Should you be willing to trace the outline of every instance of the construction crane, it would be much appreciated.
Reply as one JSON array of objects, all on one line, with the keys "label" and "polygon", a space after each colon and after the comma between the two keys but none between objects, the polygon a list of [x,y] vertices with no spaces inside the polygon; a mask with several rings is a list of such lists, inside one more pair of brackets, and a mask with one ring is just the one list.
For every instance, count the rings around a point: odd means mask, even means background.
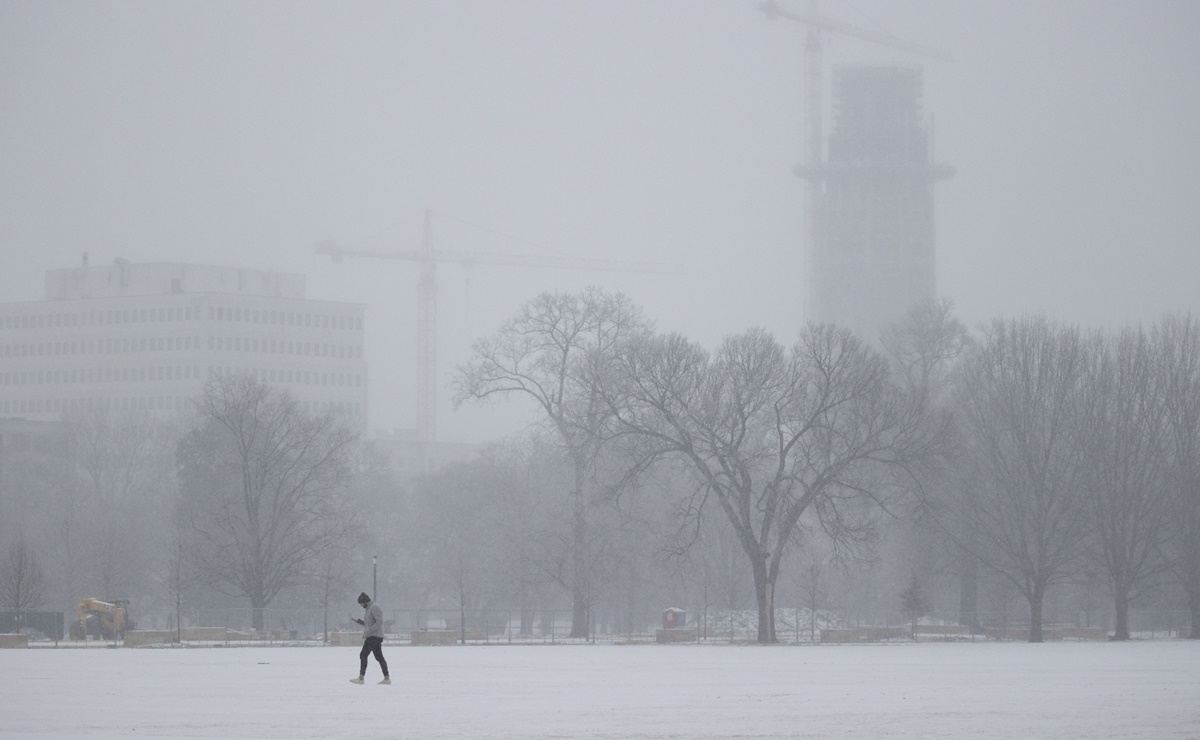
[{"label": "construction crane", "polygon": [[817,0],[809,0],[807,12],[800,13],[783,8],[774,0],[763,0],[758,7],[771,21],[780,18],[806,25],[804,95],[806,103],[807,123],[806,129],[807,153],[805,162],[798,168],[798,172],[807,182],[809,206],[805,225],[811,249],[815,249],[816,231],[815,219],[821,194],[820,181],[823,172],[822,129],[823,114],[822,105],[822,32],[836,33],[920,56],[948,61],[953,59],[948,52],[933,47],[906,41],[885,33],[852,25],[820,14]]},{"label": "construction crane", "polygon": [[345,257],[359,257],[420,262],[420,273],[417,289],[417,434],[420,441],[436,441],[437,311],[436,266],[438,262],[450,262],[468,266],[477,264],[635,273],[680,274],[684,272],[682,265],[641,261],[618,261],[584,258],[492,253],[481,253],[435,249],[432,237],[432,211],[426,210],[421,250],[373,251],[344,248],[327,239],[315,245],[315,251],[329,256],[337,263]]}]

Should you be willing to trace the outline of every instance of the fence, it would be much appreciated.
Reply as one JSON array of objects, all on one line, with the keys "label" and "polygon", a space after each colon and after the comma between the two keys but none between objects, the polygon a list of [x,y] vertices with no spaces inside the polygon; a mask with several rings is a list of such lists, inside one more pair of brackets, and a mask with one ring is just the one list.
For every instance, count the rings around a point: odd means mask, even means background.
[{"label": "fence", "polygon": [[1161,610],[1159,611],[1135,611],[1130,613],[1130,625],[1131,635],[1149,639],[1179,637],[1188,637],[1192,631],[1191,615],[1189,610]]},{"label": "fence", "polygon": [[[897,612],[869,619],[849,611],[818,611],[815,628],[811,614],[807,609],[776,609],[776,634],[780,641],[805,642],[821,641],[821,631],[856,630],[863,634],[878,630],[879,639],[982,639],[1027,640],[1030,625],[1027,611],[978,612],[961,618],[958,614],[933,614],[922,616],[914,627],[911,618]],[[1129,612],[1130,635],[1136,639],[1165,639],[1187,637],[1190,633],[1190,612],[1183,610],[1144,610]],[[1115,630],[1114,619],[1109,612],[1080,612],[1067,619],[1046,620],[1043,624],[1044,639],[1106,639]],[[742,620],[740,632],[745,635],[753,631],[757,612],[745,612],[749,616]],[[740,634],[738,629],[729,630],[718,613],[715,634],[719,637],[724,629],[734,636]]]},{"label": "fence", "polygon": [[385,617],[389,634],[395,634],[415,644],[443,644],[457,642],[523,642],[552,643],[571,640],[572,614],[570,610],[523,610],[492,609],[468,612],[464,622],[458,610],[425,609],[421,610],[400,610],[388,612]]},{"label": "fence", "polygon": [[[325,633],[326,613],[319,609],[262,609],[257,616],[252,608],[229,607],[225,608],[194,608],[182,610],[178,624],[174,613],[145,615],[138,621],[138,629],[173,633],[172,641],[178,636],[183,642],[198,641],[219,641],[230,642],[253,641],[278,642],[303,641],[322,641]],[[328,629],[332,631],[356,626],[351,623],[349,613],[342,610],[331,610],[328,614]],[[261,628],[255,628],[256,616],[260,619]]]},{"label": "fence", "polygon": [[[468,611],[464,622],[458,609],[391,609],[384,605],[386,633],[389,641],[418,644],[599,642],[611,643],[656,642],[656,632],[662,627],[661,614],[617,627],[616,620],[592,620],[584,637],[572,636],[572,612],[568,610],[489,609]],[[224,629],[228,641],[325,641],[325,614],[322,610],[263,609],[263,630],[253,630],[253,610],[246,608],[190,609],[183,614],[183,632],[191,628]],[[914,635],[910,618],[896,612],[870,618],[849,611],[821,610],[815,614],[804,608],[779,608],[774,612],[777,641],[798,644],[822,642],[822,631],[854,630],[873,639],[912,640]],[[960,625],[958,615],[930,614],[918,620],[916,640],[1028,639],[1028,621],[1015,612],[977,613],[973,625]],[[684,623],[677,625],[694,631],[696,641],[715,643],[753,643],[758,638],[758,614],[756,610],[714,610],[695,612],[685,610]],[[1185,610],[1131,611],[1130,630],[1136,639],[1161,639],[1185,637],[1190,633],[1190,613]],[[1044,623],[1045,639],[1080,639],[1112,634],[1111,619],[1081,612],[1073,620]],[[362,629],[352,622],[359,608],[331,610],[328,615],[329,640],[356,643]],[[160,629],[175,629],[173,618]]]},{"label": "fence", "polygon": [[62,640],[64,636],[64,616],[62,612],[35,611],[18,612],[14,611],[0,611],[0,633],[19,633],[28,634],[34,639]]},{"label": "fence", "polygon": [[[572,613],[568,610],[527,611],[497,609],[467,613],[464,625],[457,610],[389,610],[386,615],[388,634],[399,641],[430,644],[473,643],[570,642],[583,641],[617,643],[655,642],[662,621],[647,621],[639,625],[619,627],[602,622],[589,624],[586,638],[572,637]],[[845,611],[818,611],[815,616],[805,608],[777,608],[774,615],[777,641],[798,644],[822,642],[822,632],[853,629],[877,639],[912,640],[914,632],[910,618],[896,612],[872,619]],[[960,625],[957,615],[929,615],[917,620],[916,640],[1028,640],[1029,622],[1010,613],[997,612],[977,614],[973,625]],[[696,641],[715,643],[753,643],[758,638],[758,614],[756,610],[714,610],[695,612],[685,610],[684,623],[676,625],[694,631]],[[1159,610],[1130,612],[1131,632],[1136,639],[1163,639],[1187,637],[1190,632],[1190,612]],[[1073,620],[1044,623],[1045,639],[1104,639],[1113,632],[1111,623],[1094,615],[1080,614]]]},{"label": "fence", "polygon": [[[387,641],[403,644],[507,643],[559,643],[592,642],[631,644],[655,642],[664,626],[662,611],[652,617],[590,620],[585,636],[572,636],[572,611],[496,609],[469,611],[464,622],[458,610],[420,609],[390,609],[384,604]],[[283,643],[324,643],[359,644],[362,628],[351,620],[362,613],[358,606],[348,610],[290,609],[262,609],[262,629],[253,629],[255,613],[249,608],[196,608],[184,610],[179,626],[173,614],[148,614],[138,619],[139,640],[155,642],[276,644]],[[914,639],[911,620],[897,612],[872,618],[846,611],[819,611],[815,614],[804,608],[778,608],[774,614],[777,641],[794,644]],[[920,619],[916,630],[917,640],[1028,640],[1028,622],[1012,611],[977,614],[973,625],[961,625],[957,615],[931,614]],[[752,643],[758,640],[758,615],[756,610],[713,610],[694,612],[686,610],[671,627],[685,627],[687,631],[674,633],[674,639],[712,643]],[[1184,610],[1150,610],[1130,613],[1130,632],[1135,639],[1174,639],[1190,635],[1190,613]],[[20,625],[15,623],[15,612],[0,612],[0,632],[26,632],[33,639],[62,640],[64,620],[62,612],[26,612]],[[1103,639],[1112,633],[1111,618],[1101,614],[1080,613],[1071,620],[1045,623],[1045,639]]]}]

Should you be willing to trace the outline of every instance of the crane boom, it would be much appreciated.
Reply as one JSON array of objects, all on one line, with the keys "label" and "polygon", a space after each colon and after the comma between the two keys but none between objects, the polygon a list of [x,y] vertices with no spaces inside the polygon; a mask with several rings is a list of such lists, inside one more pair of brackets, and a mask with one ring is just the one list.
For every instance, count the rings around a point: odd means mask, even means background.
[{"label": "crane boom", "polygon": [[429,252],[410,250],[388,251],[370,251],[344,248],[331,241],[322,241],[313,248],[319,253],[328,255],[337,260],[347,257],[363,257],[420,262],[430,260],[438,262],[451,262],[464,265],[480,264],[491,265],[572,269],[582,269],[594,271],[655,273],[660,274],[681,274],[685,271],[682,265],[666,263],[638,261],[618,261],[584,258],[496,253],[483,253],[449,250],[440,250]]},{"label": "crane boom", "polygon": [[435,249],[432,240],[432,213],[427,210],[425,216],[422,250],[376,251],[344,248],[330,240],[321,241],[313,247],[317,253],[327,255],[337,263],[346,257],[357,257],[418,262],[421,267],[417,293],[417,433],[420,441],[431,442],[436,438],[437,301],[436,266],[440,261],[468,265],[479,264],[539,268],[574,269],[611,272],[681,274],[685,272],[683,265],[642,261],[620,261],[556,256],[483,253]]},{"label": "crane boom", "polygon": [[946,61],[953,61],[949,52],[931,46],[910,42],[885,33],[864,28],[828,17],[819,14],[814,6],[810,6],[807,12],[799,13],[783,8],[774,0],[765,0],[759,4],[759,9],[772,19],[781,18],[852,37],[872,43],[919,55]]}]

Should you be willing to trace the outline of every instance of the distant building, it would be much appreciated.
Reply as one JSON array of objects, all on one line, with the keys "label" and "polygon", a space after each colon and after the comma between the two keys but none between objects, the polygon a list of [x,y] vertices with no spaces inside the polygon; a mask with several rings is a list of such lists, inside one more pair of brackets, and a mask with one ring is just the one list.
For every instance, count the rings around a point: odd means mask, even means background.
[{"label": "distant building", "polygon": [[289,390],[308,412],[335,411],[358,417],[365,426],[367,403],[367,374],[363,343],[364,305],[306,299],[303,275],[223,267],[172,263],[134,264],[121,260],[107,267],[88,266],[86,254],[81,267],[46,272],[44,300],[0,304],[0,416],[53,422],[71,409],[88,407],[168,413],[186,409],[210,377],[226,373],[251,373],[264,382]]},{"label": "distant building", "polygon": [[868,340],[877,339],[882,329],[901,318],[913,304],[936,296],[936,263],[933,183],[952,174],[951,168],[932,164],[929,132],[921,116],[921,68],[882,66],[855,66],[835,70],[833,82],[835,113],[826,162],[820,167],[800,169],[801,176],[814,181],[818,190],[812,243],[808,258],[809,276],[807,318],[846,326]]}]

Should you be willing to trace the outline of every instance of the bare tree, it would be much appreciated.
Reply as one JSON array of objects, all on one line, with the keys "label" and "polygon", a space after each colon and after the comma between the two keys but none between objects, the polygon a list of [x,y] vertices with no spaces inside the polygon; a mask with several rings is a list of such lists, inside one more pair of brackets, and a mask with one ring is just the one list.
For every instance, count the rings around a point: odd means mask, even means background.
[{"label": "bare tree", "polygon": [[[952,378],[971,344],[971,339],[965,327],[954,315],[952,302],[927,300],[913,306],[900,321],[888,328],[882,339],[884,350],[891,360],[896,375],[915,400],[931,417],[944,418],[951,414],[953,385]],[[977,559],[970,553],[955,547],[958,551],[954,560],[959,582],[960,620],[975,628],[978,622],[978,598]],[[942,470],[930,470],[931,474],[918,488],[920,506],[936,506],[938,497],[944,494],[945,485],[954,485],[954,478]],[[913,522],[920,536],[917,541],[926,552],[931,553],[937,537],[926,526],[944,524],[919,512],[914,512]]]},{"label": "bare tree", "polygon": [[0,516],[0,542],[13,543],[19,535],[38,543],[46,578],[46,588],[59,609],[73,609],[77,595],[73,589],[77,571],[81,569],[86,517],[79,502],[80,496],[65,431],[61,425],[46,423],[43,436],[5,429],[0,442],[0,503],[4,504]]},{"label": "bare tree", "polygon": [[483,461],[454,464],[427,476],[417,482],[413,517],[421,526],[408,546],[421,554],[423,567],[430,580],[430,589],[435,597],[458,611],[460,640],[465,643],[468,624],[487,602],[489,588],[496,584],[501,568],[500,534],[496,525],[498,499],[493,495],[505,482],[488,474],[496,471]]},{"label": "bare tree", "polygon": [[1187,596],[1191,617],[1190,639],[1200,639],[1200,320],[1188,315],[1164,317],[1154,328],[1153,337],[1162,380],[1162,390],[1167,411],[1167,435],[1171,464],[1169,469],[1171,538],[1170,551],[1171,564]]},{"label": "bare tree", "polygon": [[900,593],[901,610],[909,618],[910,624],[911,636],[914,642],[918,640],[917,627],[919,618],[927,612],[928,605],[917,577],[914,573],[905,589]]},{"label": "bare tree", "polygon": [[160,583],[173,603],[175,614],[176,631],[175,642],[182,642],[182,609],[184,600],[194,587],[196,581],[193,564],[188,551],[186,537],[180,518],[176,516],[171,531],[171,535],[165,544],[166,556],[159,569],[159,577]]},{"label": "bare tree", "polygon": [[570,588],[563,574],[568,559],[571,525],[570,502],[560,494],[570,486],[573,474],[563,463],[560,446],[542,434],[536,433],[490,447],[478,461],[489,482],[491,507],[489,511],[497,536],[493,541],[498,571],[495,585],[508,604],[519,607],[521,634],[532,633],[537,607],[545,607],[553,587]]},{"label": "bare tree", "polygon": [[153,577],[155,554],[162,544],[158,532],[168,531],[169,503],[174,500],[173,449],[177,434],[170,424],[155,420],[145,412],[112,412],[97,406],[85,406],[68,413],[64,419],[68,440],[68,457],[74,467],[79,493],[77,504],[82,507],[86,558],[91,571],[92,587],[100,590],[104,598],[126,597],[148,586]]},{"label": "bare tree", "polygon": [[321,563],[315,571],[317,593],[324,603],[327,598],[341,598],[340,590],[326,594],[324,586],[329,584],[324,570],[331,558],[337,561],[337,572],[346,567],[346,577],[350,579],[352,563],[357,562],[353,552],[373,554],[378,560],[376,592],[370,596],[383,606],[400,607],[399,594],[405,594],[406,598],[417,591],[410,580],[418,571],[407,562],[413,526],[411,526],[411,488],[399,480],[387,454],[381,446],[368,439],[356,445],[352,463],[353,476],[348,482],[346,494],[352,505],[347,513],[350,521],[341,520],[336,523],[339,529],[352,528],[355,537],[337,543],[330,552],[321,558]]},{"label": "bare tree", "polygon": [[23,535],[19,535],[10,547],[0,573],[0,602],[8,609],[21,613],[34,609],[40,605],[45,589],[45,577],[39,561],[27,544]]},{"label": "bare tree", "polygon": [[758,613],[758,642],[775,643],[775,586],[785,554],[802,516],[811,510],[825,531],[843,545],[870,536],[871,503],[883,503],[895,489],[892,472],[917,464],[934,450],[934,438],[914,403],[890,381],[886,360],[845,330],[815,325],[806,328],[789,352],[764,330],[752,330],[726,339],[714,356],[679,336],[655,337],[631,344],[621,356],[621,372],[609,374],[608,402],[619,416],[622,430],[644,441],[643,459],[677,458],[685,462],[698,481],[697,500],[689,509],[701,516],[711,500],[735,532],[754,578]]},{"label": "bare tree", "polygon": [[814,643],[817,639],[817,632],[819,621],[819,612],[823,609],[828,609],[827,599],[828,583],[831,571],[836,563],[834,554],[826,543],[811,537],[805,544],[795,580],[801,603],[809,612],[809,639]]},{"label": "bare tree", "polygon": [[198,425],[180,442],[179,457],[182,495],[199,568],[215,588],[230,595],[247,597],[251,602],[254,629],[263,629],[263,611],[285,587],[299,584],[311,562],[345,540],[351,520],[344,492],[352,473],[353,448],[358,436],[333,415],[305,415],[290,394],[276,390],[247,374],[221,376],[209,382],[198,400]]},{"label": "bare tree", "polygon": [[56,572],[60,574],[59,583],[61,590],[59,603],[64,610],[73,613],[82,594],[79,572],[83,567],[87,549],[82,541],[86,534],[87,513],[72,466],[67,462],[63,462],[58,466],[46,496],[45,527],[48,556]]},{"label": "bare tree", "polygon": [[954,315],[953,303],[947,299],[939,302],[930,300],[915,304],[902,320],[885,330],[881,343],[903,383],[921,406],[944,406],[951,386],[948,380],[959,360],[970,345],[970,337],[965,327]]},{"label": "bare tree", "polygon": [[573,473],[573,481],[567,495],[571,507],[572,527],[568,565],[562,576],[573,596],[572,638],[588,636],[588,608],[592,586],[594,555],[588,544],[599,540],[591,528],[590,512],[597,494],[589,479],[608,435],[612,416],[595,391],[590,369],[612,355],[627,339],[648,330],[641,312],[623,296],[589,288],[580,294],[544,293],[523,306],[493,337],[476,341],[471,360],[457,371],[455,404],[515,394],[534,400],[559,441]]},{"label": "bare tree", "polygon": [[704,515],[695,508],[705,502],[706,485],[696,483],[689,464],[680,459],[671,459],[646,472],[656,480],[662,480],[656,494],[666,499],[658,550],[658,557],[680,581],[686,581],[693,572],[701,607],[698,617],[704,623],[697,625],[704,640],[709,637],[709,617],[712,610],[734,613],[750,609],[754,599],[754,588],[751,571],[736,532],[728,525],[723,516]]},{"label": "bare tree", "polygon": [[1094,397],[1088,405],[1083,430],[1086,499],[1098,550],[1115,601],[1115,640],[1129,640],[1129,603],[1146,587],[1151,585],[1164,566],[1159,554],[1169,534],[1167,486],[1164,476],[1169,460],[1166,454],[1166,407],[1159,386],[1150,336],[1142,329],[1127,328],[1113,336],[1098,333],[1089,344],[1091,367],[1085,379]]},{"label": "bare tree", "polygon": [[958,392],[959,428],[965,453],[959,457],[962,476],[945,501],[940,516],[949,517],[945,530],[986,565],[1010,581],[1026,598],[1030,606],[1031,642],[1042,642],[1043,601],[1048,587],[1069,577],[1078,563],[1088,531],[1080,461],[1086,351],[1079,330],[1053,325],[1042,317],[992,322],[964,365]]},{"label": "bare tree", "polygon": [[[352,575],[347,565],[347,554],[344,548],[339,547],[328,550],[316,559],[316,567],[310,574],[309,584],[322,606],[323,616],[323,642],[328,644],[329,622],[329,608],[332,603],[345,597],[351,590]],[[377,594],[372,594],[372,598],[378,598]]]}]

